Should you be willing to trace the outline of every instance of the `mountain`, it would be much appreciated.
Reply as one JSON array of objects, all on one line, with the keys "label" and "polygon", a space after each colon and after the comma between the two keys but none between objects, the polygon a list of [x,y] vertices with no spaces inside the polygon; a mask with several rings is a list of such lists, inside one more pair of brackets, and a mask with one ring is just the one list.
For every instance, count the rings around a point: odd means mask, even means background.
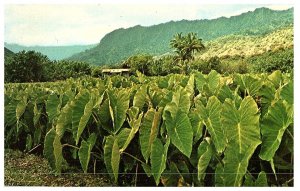
[{"label": "mountain", "polygon": [[7,57],[12,57],[14,54],[14,52],[13,52],[7,48],[4,47],[4,59],[9,58]]},{"label": "mountain", "polygon": [[169,43],[174,34],[181,32],[185,33],[194,32],[206,42],[227,35],[263,35],[283,27],[293,25],[293,8],[281,11],[277,11],[266,8],[259,8],[255,10],[247,12],[237,16],[233,16],[228,18],[222,17],[210,20],[195,20],[191,21],[185,20],[173,22],[174,21],[146,27],[140,25],[125,29],[123,28],[115,30],[103,37],[98,45],[90,49],[72,56],[68,59],[73,60],[85,61],[95,65],[112,64],[116,63],[133,55],[140,53],[147,53],[155,55],[159,55],[170,51]]},{"label": "mountain", "polygon": [[16,53],[23,50],[27,51],[31,50],[39,52],[47,56],[49,59],[54,60],[59,60],[67,58],[74,54],[81,52],[94,47],[95,45],[83,45],[63,46],[22,46],[17,44],[13,44],[5,43],[4,46],[12,51]]}]

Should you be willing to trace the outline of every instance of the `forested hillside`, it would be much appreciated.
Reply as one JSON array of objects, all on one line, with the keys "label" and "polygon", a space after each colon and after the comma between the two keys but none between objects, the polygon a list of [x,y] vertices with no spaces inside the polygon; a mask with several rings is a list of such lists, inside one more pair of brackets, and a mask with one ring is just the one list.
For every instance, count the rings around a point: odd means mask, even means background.
[{"label": "forested hillside", "polygon": [[180,32],[186,33],[190,32],[194,32],[206,42],[221,37],[228,35],[263,35],[284,27],[289,26],[293,23],[293,9],[290,9],[282,11],[277,11],[266,8],[259,8],[254,11],[241,14],[237,16],[233,16],[229,18],[223,17],[210,20],[199,20],[189,21],[185,20],[173,22],[173,21],[157,25],[144,27],[139,25],[126,29],[118,29],[106,35],[95,48],[74,55],[69,59],[74,60],[85,61],[95,65],[102,65],[115,63],[127,58],[132,55],[141,53],[145,53],[157,55],[165,53],[170,51],[169,42],[173,35]]}]

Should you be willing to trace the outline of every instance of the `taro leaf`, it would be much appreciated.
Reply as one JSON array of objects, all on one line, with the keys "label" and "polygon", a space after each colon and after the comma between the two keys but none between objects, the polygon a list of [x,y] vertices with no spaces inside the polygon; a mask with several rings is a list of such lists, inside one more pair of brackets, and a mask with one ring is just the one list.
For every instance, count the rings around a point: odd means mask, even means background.
[{"label": "taro leaf", "polygon": [[139,140],[142,154],[147,164],[150,154],[151,150],[151,146],[157,135],[159,131],[159,127],[161,119],[161,115],[162,109],[160,109],[157,111],[154,109],[152,108],[148,110],[143,119],[140,130],[139,131]]},{"label": "taro leaf", "polygon": [[173,162],[171,161],[169,165],[170,170],[165,170],[161,177],[161,181],[164,186],[169,187],[171,187],[178,186],[176,187],[183,186],[182,183],[184,183],[184,179],[182,175],[177,167],[177,165]]},{"label": "taro leaf", "polygon": [[152,173],[151,175],[151,167],[145,163],[143,163],[141,164],[143,168],[145,173],[146,173],[147,177],[151,177]]},{"label": "taro leaf", "polygon": [[247,74],[242,75],[240,74],[236,74],[234,77],[234,81],[239,85],[241,90],[246,92],[248,96],[249,95],[252,96],[256,95],[259,91],[263,84],[263,81],[261,79],[255,78],[251,75]]},{"label": "taro leaf", "polygon": [[117,134],[117,133],[123,124],[126,118],[127,108],[128,110],[129,104],[129,94],[128,90],[124,89],[118,90],[114,89],[116,90],[108,90],[107,93],[109,100],[109,108],[110,114],[113,124],[113,134]]},{"label": "taro leaf", "polygon": [[228,85],[223,85],[220,89],[220,91],[218,93],[218,99],[222,102],[224,102],[226,99],[227,98],[234,100],[235,98],[234,94],[231,89],[230,89]]},{"label": "taro leaf", "polygon": [[92,113],[92,111],[94,104],[93,98],[91,96],[88,91],[80,91],[82,92],[78,93],[72,103],[73,108],[72,111],[72,126],[73,136],[76,142],[76,145],[78,145],[80,137],[85,128]]},{"label": "taro leaf", "polygon": [[45,137],[44,144],[44,148],[43,153],[45,157],[48,161],[52,169],[55,169],[55,157],[53,152],[54,148],[53,149],[53,144],[56,134],[55,129],[53,128],[51,128],[47,133]]},{"label": "taro leaf", "polygon": [[23,99],[21,99],[18,103],[16,107],[16,112],[17,128],[17,134],[19,131],[19,123],[20,119],[24,113],[26,109],[27,105],[27,97],[23,97]]},{"label": "taro leaf", "polygon": [[[118,140],[118,144],[119,148],[121,148],[125,146],[126,141],[128,140],[129,136],[132,131],[132,129],[128,128],[121,128],[121,129],[118,134],[117,136]],[[120,150],[120,152],[122,152],[125,150],[121,149]]]},{"label": "taro leaf", "polygon": [[261,171],[258,176],[257,180],[255,182],[255,186],[262,187],[264,187],[268,186],[267,177],[265,172],[263,171]]},{"label": "taro leaf", "polygon": [[112,125],[110,117],[109,106],[109,100],[107,99],[105,99],[99,109],[98,113],[100,122],[103,128],[112,134]]},{"label": "taro leaf", "polygon": [[225,133],[220,120],[220,116],[222,108],[222,105],[218,98],[214,96],[213,96],[209,98],[206,108],[204,108],[202,104],[202,107],[201,104],[197,105],[200,106],[197,108],[204,123],[208,131],[212,138],[212,141],[215,146],[218,153],[222,153],[225,148],[226,140],[224,137]]},{"label": "taro leaf", "polygon": [[261,150],[259,156],[262,160],[270,161],[273,157],[281,142],[282,138],[283,135],[286,129],[293,121],[293,108],[288,105],[285,101],[277,101],[274,105],[270,106],[268,112],[264,118],[262,120],[261,125],[262,143]]},{"label": "taro leaf", "polygon": [[278,89],[280,87],[282,80],[282,74],[280,70],[277,70],[275,71],[271,74],[268,76],[268,80],[272,83],[275,88]]},{"label": "taro leaf", "polygon": [[13,126],[16,122],[16,107],[19,101],[17,100],[12,99],[6,106],[5,104],[5,116],[4,114],[5,122],[5,126]]},{"label": "taro leaf", "polygon": [[286,101],[291,105],[292,105],[294,101],[293,100],[293,85],[292,81],[282,87],[281,92],[280,90],[280,95],[281,99],[282,99]]},{"label": "taro leaf", "polygon": [[150,157],[151,161],[151,171],[157,185],[159,184],[161,175],[163,171],[164,171],[166,167],[166,163],[168,148],[170,143],[170,139],[168,138],[166,143],[163,147],[162,141],[161,143],[160,139],[156,138],[153,143],[151,149],[151,153]]},{"label": "taro leaf", "polygon": [[250,173],[246,173],[245,175],[245,179],[243,185],[244,186],[248,187],[252,187],[255,186],[254,178],[253,177]]},{"label": "taro leaf", "polygon": [[57,122],[55,127],[56,133],[60,138],[62,138],[64,133],[68,126],[69,127],[71,128],[72,124],[72,109],[73,109],[72,105],[72,101],[69,101],[61,110],[60,114],[57,119]]},{"label": "taro leaf", "polygon": [[81,141],[81,145],[78,152],[79,159],[83,170],[84,170],[84,173],[87,173],[88,166],[90,159],[91,151],[95,144],[96,140],[96,134],[94,133],[92,133],[88,139],[87,141],[83,140]]},{"label": "taro leaf", "polygon": [[49,122],[51,122],[52,123],[56,116],[59,115],[61,104],[61,102],[59,98],[56,94],[50,94],[48,97],[48,98],[46,102],[46,114],[47,112]]},{"label": "taro leaf", "polygon": [[259,93],[259,94],[261,98],[261,113],[262,117],[266,114],[270,105],[273,104],[274,100],[276,99],[275,96],[276,90],[275,88],[271,86],[267,86],[263,85]]},{"label": "taro leaf", "polygon": [[216,179],[220,182],[221,179],[224,186],[241,186],[243,177],[246,172],[248,165],[249,160],[254,152],[257,146],[261,143],[260,139],[259,118],[258,109],[256,104],[252,97],[247,96],[247,97],[243,99],[238,110],[236,108],[232,100],[226,99],[223,106],[222,115],[222,122],[225,129],[228,141],[228,145],[224,153],[225,156],[223,160],[224,165],[223,169],[218,169],[218,173],[216,175]]},{"label": "taro leaf", "polygon": [[38,108],[38,105],[35,101],[34,106],[34,110],[33,108],[34,115],[33,119],[34,127],[37,127],[39,121],[41,116],[42,108]]},{"label": "taro leaf", "polygon": [[172,117],[174,118],[175,117],[178,110],[180,110],[185,113],[188,114],[190,109],[191,103],[190,98],[190,94],[181,87],[173,94],[172,101],[166,105],[164,110],[170,112]]},{"label": "taro leaf", "polygon": [[118,138],[116,138],[112,136],[107,136],[106,139],[104,149],[104,160],[106,167],[107,170],[109,174],[114,181],[116,184],[118,179],[119,166],[120,160],[120,156],[118,142]]},{"label": "taro leaf", "polygon": [[207,76],[207,84],[209,89],[211,93],[215,94],[218,89],[218,88],[220,84],[220,74],[218,73],[214,70],[212,70]]},{"label": "taro leaf", "polygon": [[200,116],[198,111],[195,109],[191,109],[190,113],[188,114],[189,120],[190,118],[191,125],[193,129],[194,143],[196,143],[202,136],[203,125],[202,120]]},{"label": "taro leaf", "polygon": [[127,148],[131,141],[134,137],[138,130],[139,130],[141,122],[143,115],[143,113],[137,114],[139,113],[139,109],[135,107],[131,107],[129,111],[129,117],[128,122],[131,128],[130,131],[129,135],[127,137],[125,142],[123,146],[119,145],[121,149],[120,148],[120,152],[122,152]]},{"label": "taro leaf", "polygon": [[141,111],[144,106],[146,102],[147,96],[147,87],[148,86],[144,85],[140,87],[137,91],[133,99],[133,106],[139,108]]},{"label": "taro leaf", "polygon": [[195,83],[195,78],[193,74],[191,75],[190,76],[188,80],[186,87],[185,85],[185,90],[190,96],[192,98],[194,94],[194,83],[195,85],[194,81]]},{"label": "taro leaf", "polygon": [[62,165],[64,161],[64,159],[62,153],[62,147],[63,149],[61,142],[60,143],[60,138],[56,133],[56,135],[53,142],[53,152],[55,160],[55,165],[56,171],[59,175],[60,174],[62,169]]},{"label": "taro leaf", "polygon": [[167,110],[165,110],[163,118],[164,118],[166,127],[168,134],[170,137],[173,145],[175,145],[182,153],[188,157],[190,157],[192,151],[193,135],[193,130],[189,119],[186,113],[181,110],[177,111],[175,116],[173,117],[172,118],[171,114],[172,113]]},{"label": "taro leaf", "polygon": [[189,121],[188,115],[190,107],[190,104],[189,93],[182,88],[180,87],[175,93],[172,98],[172,102],[168,103],[164,109],[163,117],[165,126],[173,144],[184,154],[188,157],[190,156],[192,149],[193,135],[193,131],[190,120]]},{"label": "taro leaf", "polygon": [[195,73],[195,79],[196,87],[199,92],[202,92],[203,91],[203,87],[206,82],[206,80],[203,74],[199,72]]},{"label": "taro leaf", "polygon": [[208,166],[212,156],[212,150],[211,141],[209,137],[206,137],[201,143],[198,148],[198,166],[197,164],[198,172],[198,180],[204,180],[205,176],[205,172]]}]

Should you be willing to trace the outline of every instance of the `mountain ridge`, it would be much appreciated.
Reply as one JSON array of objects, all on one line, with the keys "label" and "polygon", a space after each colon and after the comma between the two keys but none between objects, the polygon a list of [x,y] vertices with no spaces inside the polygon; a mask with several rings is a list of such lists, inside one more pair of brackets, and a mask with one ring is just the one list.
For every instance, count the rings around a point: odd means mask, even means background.
[{"label": "mountain ridge", "polygon": [[31,50],[39,52],[47,56],[49,59],[54,60],[58,60],[65,59],[73,55],[73,54],[81,52],[96,46],[96,44],[86,45],[75,45],[55,46],[42,46],[38,45],[32,46],[25,46],[14,43],[6,43],[5,41],[4,46],[5,47],[13,52],[17,53],[18,52],[23,50],[27,51]]},{"label": "mountain ridge", "polygon": [[250,35],[263,35],[280,28],[293,24],[293,8],[281,11],[277,11],[266,8],[258,8],[253,11],[249,11],[236,16],[215,18],[217,19],[191,20],[171,21],[150,26],[144,26],[138,25],[124,29],[124,28],[117,29],[107,34],[103,37],[98,45],[84,52],[78,53],[68,59],[73,60],[84,61],[95,65],[114,64],[119,62],[135,54],[146,53],[154,55],[159,55],[170,51],[169,42],[172,38],[174,34],[181,32],[183,33],[196,32],[200,38],[204,39],[204,42],[231,34]]}]

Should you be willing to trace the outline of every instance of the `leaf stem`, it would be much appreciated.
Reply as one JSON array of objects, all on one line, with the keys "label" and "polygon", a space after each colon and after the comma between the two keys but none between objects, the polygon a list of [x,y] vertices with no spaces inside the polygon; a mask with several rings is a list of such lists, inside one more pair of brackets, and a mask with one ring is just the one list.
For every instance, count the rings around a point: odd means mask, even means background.
[{"label": "leaf stem", "polygon": [[67,144],[63,144],[62,147],[68,146],[69,147],[75,148],[75,149],[79,150],[79,147],[74,146],[66,143]]},{"label": "leaf stem", "polygon": [[294,139],[294,138],[292,134],[289,130],[290,129],[286,129],[288,134],[292,139],[293,141]]},{"label": "leaf stem", "polygon": [[125,154],[129,156],[143,164],[147,164],[145,163],[139,159],[132,155],[128,153],[123,151],[123,152],[120,153],[123,154],[121,153]]},{"label": "leaf stem", "polygon": [[37,145],[33,148],[26,153],[30,153],[34,150],[40,146],[42,145],[40,144]]}]

